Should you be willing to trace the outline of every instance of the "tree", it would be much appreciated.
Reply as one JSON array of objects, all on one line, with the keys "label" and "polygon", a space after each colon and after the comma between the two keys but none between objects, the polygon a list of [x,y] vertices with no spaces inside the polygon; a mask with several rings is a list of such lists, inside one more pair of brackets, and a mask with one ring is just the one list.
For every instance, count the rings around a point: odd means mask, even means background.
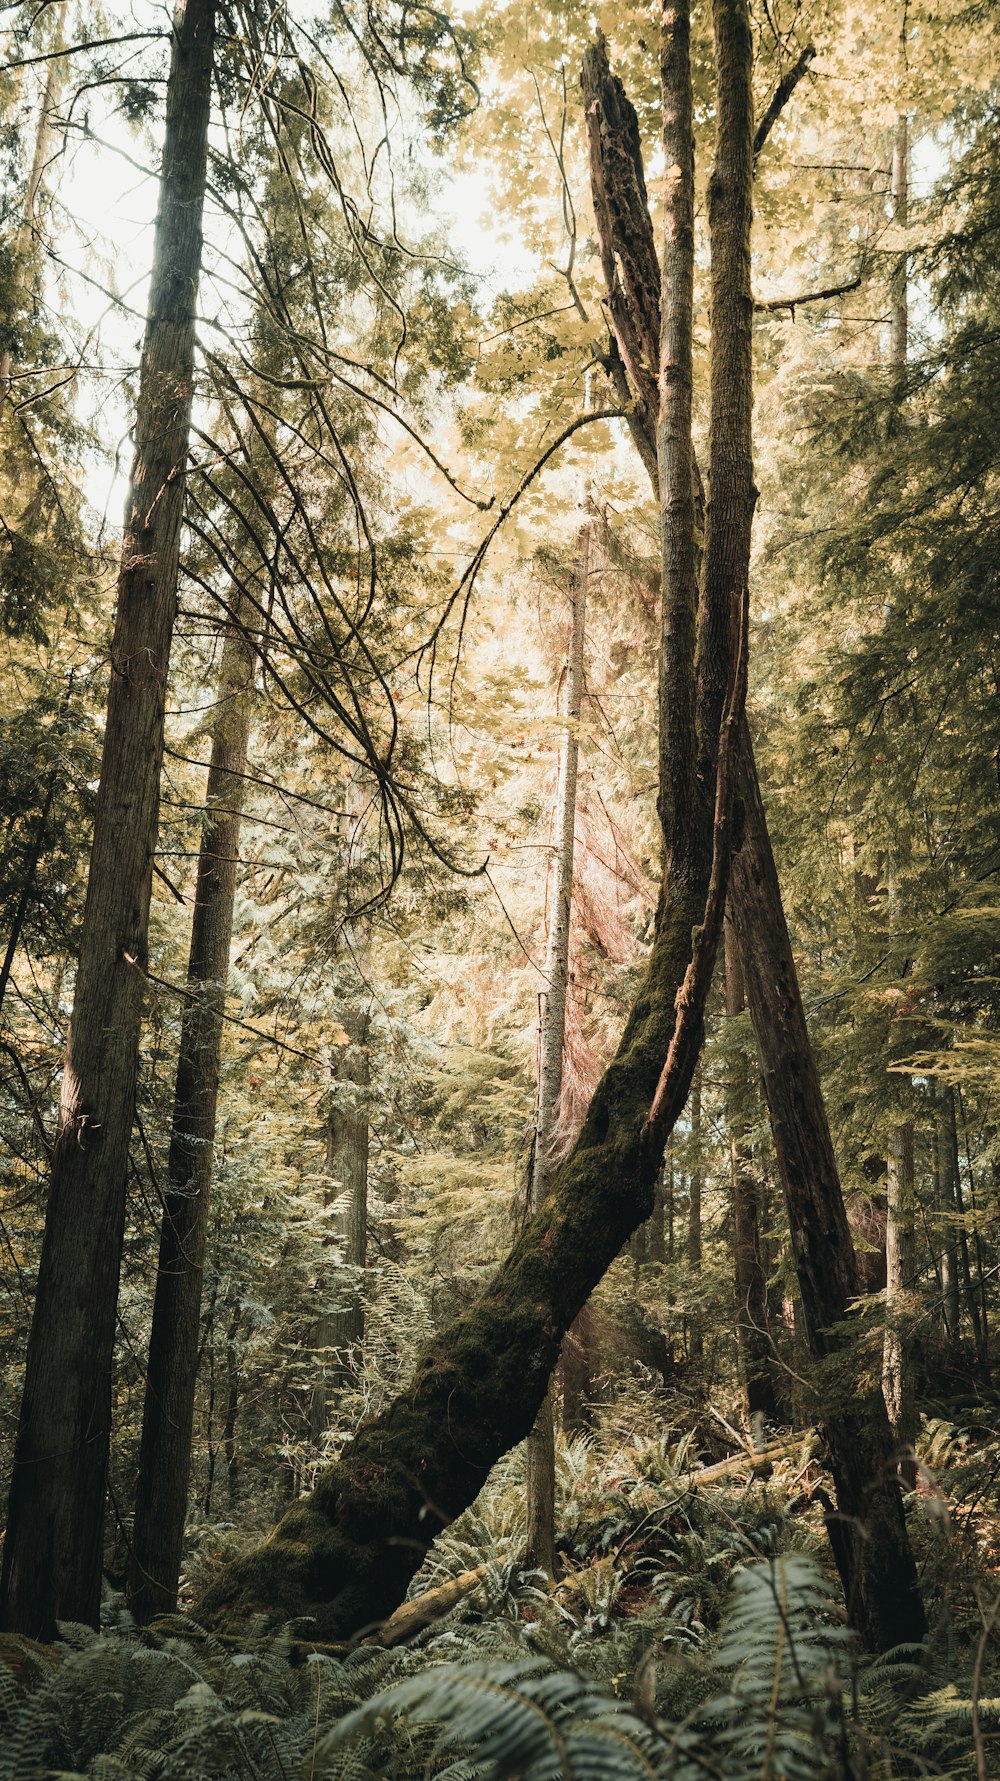
[{"label": "tree", "polygon": [[[528,1211],[536,1213],[543,1202],[554,1165],[562,1086],[567,1010],[581,708],[583,699],[586,610],[591,549],[590,490],[584,482],[572,598],[572,617],[563,691],[564,732],[561,739],[555,808],[552,883],[541,1009],[537,1106]],[[527,1561],[552,1577],[555,1571],[554,1524],[555,1480],[554,1420],[551,1392],[547,1392],[526,1445]],[[586,385],[587,407],[591,389]]]},{"label": "tree", "polygon": [[110,656],[112,670],[86,902],[37,1294],[32,1320],[3,1556],[2,1611],[6,1625],[34,1636],[52,1636],[57,1618],[96,1623],[100,1598],[104,1498],[110,1428],[110,1379],[157,816],[167,667],[175,611],[180,534],[193,385],[196,310],[213,67],[215,0],[182,0],[174,21],[155,251],[136,412],[135,451]]},{"label": "tree", "polygon": [[[742,838],[733,858],[732,909],[803,1301],[807,1336],[816,1359],[823,1359],[859,1288],[856,1263],[814,1055],[806,1026],[748,729],[744,723],[740,744],[739,791]],[[690,325],[693,248],[689,217],[693,215],[693,151],[682,99],[674,106],[680,129],[666,144],[667,166],[681,170],[668,188],[667,244],[661,281],[646,196],[638,123],[620,80],[611,75],[602,38],[584,60],[583,81],[595,213],[618,353],[635,394],[632,430],[648,425],[648,367],[654,355],[654,319],[662,307],[662,349],[669,361],[677,331]],[[866,1640],[880,1648],[923,1637],[925,1625],[899,1492],[890,1465],[891,1435],[881,1394],[866,1391],[843,1421],[832,1397],[822,1407],[847,1536],[832,1528],[849,1611]],[[673,587],[690,553],[683,540],[694,537],[698,485],[694,460],[678,473],[673,462],[677,439],[690,433],[691,396],[675,373],[673,434],[664,437],[661,411],[657,459],[664,541],[663,623],[666,636],[676,628]],[[676,723],[686,693],[665,683],[660,697]],[[772,104],[754,134],[754,152],[758,154],[778,114]],[[671,222],[672,185],[681,186],[681,220]],[[752,297],[739,324],[749,332],[752,324]],[[713,471],[710,503],[718,499],[718,473]]]},{"label": "tree", "polygon": [[744,0],[716,0],[715,21],[718,48],[717,201],[712,218],[714,392],[710,452],[715,477],[700,598],[693,562],[677,585],[688,612],[676,614],[684,644],[665,666],[666,679],[684,693],[685,725],[672,724],[664,752],[664,806],[689,812],[686,824],[665,823],[663,893],[645,977],[615,1056],[598,1086],[578,1141],[554,1176],[549,1193],[491,1283],[432,1343],[407,1391],[361,1429],[309,1498],[290,1508],[266,1545],[225,1572],[201,1606],[212,1619],[263,1606],[273,1613],[311,1613],[325,1635],[348,1631],[385,1614],[399,1600],[439,1519],[450,1520],[473,1499],[497,1457],[528,1433],[542,1401],[565,1331],[632,1230],[650,1213],[666,1138],[683,1104],[697,1059],[702,1016],[722,920],[730,840],[732,753],[742,700],[749,540],[753,501],[750,438],[749,250],[752,113],[750,78],[752,42]]},{"label": "tree", "polygon": [[217,706],[199,853],[187,977],[188,993],[182,1020],[168,1162],[168,1188],[164,1199],[148,1362],[130,1564],[129,1604],[139,1622],[175,1609],[187,1505],[196,1380],[200,1351],[201,1298],[208,1227],[222,1039],[251,718],[254,657],[243,629],[238,596],[232,621],[225,634],[217,688]]}]

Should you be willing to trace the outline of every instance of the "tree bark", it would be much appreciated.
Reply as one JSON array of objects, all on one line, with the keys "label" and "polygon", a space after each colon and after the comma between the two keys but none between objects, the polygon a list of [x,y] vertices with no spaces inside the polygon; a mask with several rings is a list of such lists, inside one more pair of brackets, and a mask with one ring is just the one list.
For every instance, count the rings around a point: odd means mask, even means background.
[{"label": "tree bark", "polygon": [[883,1649],[922,1639],[926,1626],[895,1470],[894,1444],[880,1387],[857,1382],[855,1390],[832,1390],[823,1384],[823,1362],[847,1353],[842,1325],[861,1289],[821,1088],[806,1024],[748,734],[744,731],[738,786],[747,815],[743,841],[733,860],[731,888],[735,924],[788,1216],[807,1342],[819,1369],[821,1418],[830,1448],[838,1515],[828,1524],[852,1623],[870,1648]]},{"label": "tree bark", "polygon": [[327,1126],[327,1168],[347,1202],[338,1232],[343,1244],[343,1264],[351,1271],[346,1303],[317,1320],[312,1339],[321,1356],[321,1371],[311,1394],[310,1429],[313,1444],[318,1446],[329,1423],[333,1390],[355,1378],[365,1327],[364,1276],[367,1260],[368,1226],[368,1184],[370,1133],[368,1095],[370,1084],[370,996],[359,982],[360,991],[342,1010],[342,1023],[350,1041],[337,1062]]},{"label": "tree bark", "polygon": [[[585,481],[581,498],[582,516],[578,537],[571,629],[564,683],[564,729],[561,743],[555,813],[556,842],[553,860],[552,901],[547,940],[544,991],[541,1000],[541,1023],[536,1128],[529,1205],[533,1213],[541,1205],[552,1171],[561,1097],[569,975],[569,942],[571,921],[580,721],[583,694],[586,611],[592,532],[588,509],[590,490]],[[526,1562],[553,1578],[555,1571],[555,1470],[554,1421],[551,1393],[547,1393],[526,1444]]]},{"label": "tree bark", "polygon": [[128,1597],[130,1609],[141,1625],[157,1614],[175,1611],[186,1517],[200,1338],[201,1304],[210,1203],[220,1069],[250,725],[254,656],[240,623],[239,602],[225,636],[217,692],[218,704],[204,808],[187,976],[189,994],[183,1012],[168,1161],[168,1189],[164,1200],[145,1392]]},{"label": "tree bark", "polygon": [[214,42],[215,0],[181,0],[175,16],[157,230],[136,417],[136,443],[110,656],[111,681],[77,978],[9,1503],[2,1577],[2,1618],[9,1629],[51,1638],[57,1618],[96,1624],[99,1613],[103,1518],[110,1431],[111,1381],[129,1142],[133,1118],[153,857],[156,840],[167,670],[175,610],[180,534],[190,422]]},{"label": "tree bark", "polygon": [[911,1365],[907,1352],[907,1306],[911,1296],[915,1262],[914,1223],[914,1154],[912,1121],[905,1121],[893,1127],[890,1134],[888,1164],[886,1244],[886,1323],[883,1354],[883,1395],[896,1444],[900,1475],[907,1489],[915,1488],[916,1470],[913,1450],[917,1432],[917,1412]]},{"label": "tree bark", "polygon": [[[767,1280],[763,1257],[758,1192],[746,1127],[746,1086],[742,1056],[731,1057],[725,1104],[730,1138],[730,1164],[733,1211],[737,1341],[749,1416],[761,1415],[769,1421],[777,1421],[777,1405],[772,1374],[772,1354],[768,1328]],[[745,1010],[745,990],[731,912],[725,923],[726,1014],[733,1020]]]},{"label": "tree bark", "polygon": [[935,1173],[937,1185],[938,1215],[941,1248],[940,1255],[942,1291],[942,1308],[946,1338],[952,1357],[956,1357],[960,1342],[960,1311],[958,1241],[956,1225],[958,1180],[957,1142],[954,1126],[954,1109],[949,1088],[943,1084],[936,1092],[936,1160]]},{"label": "tree bark", "polygon": [[[686,1257],[692,1281],[702,1272],[702,1203],[703,1171],[701,1157],[702,1131],[702,1093],[700,1065],[693,1081],[689,1100],[692,1153],[689,1175],[688,1214],[686,1241]],[[699,1307],[690,1321],[689,1340],[689,1358],[696,1364],[702,1360],[704,1345],[700,1320],[701,1312]]]}]

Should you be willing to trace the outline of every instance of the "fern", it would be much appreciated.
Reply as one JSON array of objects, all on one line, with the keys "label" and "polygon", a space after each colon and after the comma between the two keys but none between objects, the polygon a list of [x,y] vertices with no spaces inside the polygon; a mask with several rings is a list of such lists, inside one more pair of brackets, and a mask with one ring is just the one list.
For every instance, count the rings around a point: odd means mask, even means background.
[{"label": "fern", "polygon": [[801,1554],[752,1566],[739,1575],[717,1658],[718,1671],[728,1672],[728,1687],[695,1717],[673,1729],[654,1713],[655,1665],[651,1660],[640,1670],[643,1710],[624,1702],[576,1671],[555,1668],[546,1657],[523,1657],[504,1664],[444,1664],[404,1678],[350,1714],[319,1744],[316,1776],[341,1781],[340,1760],[352,1744],[403,1724],[433,1730],[430,1769],[438,1781],[619,1781],[654,1776],[679,1781],[723,1768],[728,1781],[815,1780],[818,1774],[839,1772],[846,1734],[839,1665],[847,1652],[846,1633],[831,1620],[831,1593],[815,1561]]}]

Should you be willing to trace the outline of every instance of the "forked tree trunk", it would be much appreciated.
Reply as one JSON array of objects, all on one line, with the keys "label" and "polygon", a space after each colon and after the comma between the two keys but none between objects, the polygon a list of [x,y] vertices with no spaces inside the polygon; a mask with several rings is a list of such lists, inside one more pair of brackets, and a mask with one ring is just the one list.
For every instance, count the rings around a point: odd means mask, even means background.
[{"label": "forked tree trunk", "polygon": [[[545,988],[541,1000],[540,1046],[535,1140],[529,1206],[531,1213],[540,1207],[552,1172],[561,1098],[569,977],[569,943],[571,922],[580,724],[583,696],[586,607],[593,526],[588,512],[589,488],[584,484],[572,599],[572,623],[565,672],[563,697],[565,726],[561,740],[555,811],[555,840],[550,911],[545,964]],[[555,1571],[555,1456],[552,1393],[547,1392],[526,1444],[526,1562],[552,1578]],[[589,380],[585,404],[589,409]]]},{"label": "forked tree trunk", "polygon": [[[764,1072],[771,1125],[790,1216],[807,1334],[817,1357],[827,1352],[827,1330],[845,1315],[857,1271],[816,1068],[808,1038],[746,723],[741,736],[741,803],[746,836],[732,884],[732,900],[758,1052],[772,1060]],[[869,1643],[884,1646],[922,1637],[925,1623],[897,1485],[890,1477],[891,1439],[881,1391],[868,1392],[853,1404],[845,1421],[827,1415],[841,1519],[830,1528],[853,1620]],[[612,319],[634,388],[633,430],[643,427],[648,403],[642,367],[652,362],[656,336],[649,319],[652,292],[659,312],[661,285],[645,191],[638,123],[620,80],[610,72],[603,36],[584,58],[583,82],[593,198]],[[813,1252],[827,1246],[822,1269],[840,1282],[838,1290],[818,1291],[808,1276]],[[685,157],[668,151],[667,204],[684,177]],[[664,458],[660,451],[660,495],[664,525],[690,525],[686,514],[664,505]],[[664,619],[671,595],[666,581],[674,545],[664,537]],[[753,313],[747,274],[747,300],[738,325],[749,333]],[[677,303],[664,270],[664,310]],[[712,463],[711,502],[719,499],[718,475]],[[684,19],[684,8],[671,8],[665,17]],[[762,956],[770,960],[767,974],[756,970]],[[711,197],[726,196],[713,180]],[[815,1176],[810,1159],[814,1147],[818,1158]]]},{"label": "forked tree trunk", "polygon": [[[759,1201],[756,1179],[747,1135],[745,1063],[743,1056],[732,1056],[726,1096],[727,1123],[729,1127],[737,1341],[749,1417],[760,1415],[773,1422],[778,1417],[772,1373],[772,1352],[768,1329],[767,1280],[764,1263]],[[726,1015],[733,1020],[745,1010],[745,991],[732,917],[727,915],[725,934]]]},{"label": "forked tree trunk", "polygon": [[201,1301],[213,1171],[218,1092],[250,725],[254,656],[240,625],[240,603],[225,635],[217,691],[217,708],[202,825],[187,976],[188,996],[183,1012],[174,1101],[145,1392],[128,1597],[130,1609],[140,1623],[175,1609],[187,1508],[196,1384],[200,1349]]},{"label": "forked tree trunk", "polygon": [[175,15],[155,248],[136,417],[136,443],[110,656],[111,678],[85,910],[38,1283],[30,1334],[3,1555],[2,1612],[5,1625],[32,1636],[52,1637],[57,1618],[97,1624],[100,1599],[103,1524],[111,1416],[111,1386],[129,1143],[133,1119],[153,858],[156,842],[167,672],[176,601],[180,533],[189,438],[213,58],[215,0],[181,0]]},{"label": "forked tree trunk", "polygon": [[664,1145],[690,1087],[723,911],[731,830],[730,766],[745,681],[742,647],[753,495],[750,450],[750,30],[745,0],[717,0],[719,86],[716,169],[722,201],[713,214],[713,400],[709,444],[715,477],[708,530],[699,655],[702,672],[694,708],[697,750],[688,734],[666,761],[671,803],[691,808],[690,824],[665,836],[665,880],[646,971],[615,1057],[598,1085],[576,1144],[556,1171],[541,1205],[489,1286],[431,1345],[406,1391],[361,1430],[308,1498],[290,1508],[265,1545],[227,1569],[200,1606],[201,1617],[215,1620],[263,1608],[273,1616],[310,1614],[315,1635],[334,1638],[387,1615],[397,1605],[433,1534],[473,1500],[497,1459],[528,1434],[542,1401],[566,1330],[637,1225],[650,1214]]}]

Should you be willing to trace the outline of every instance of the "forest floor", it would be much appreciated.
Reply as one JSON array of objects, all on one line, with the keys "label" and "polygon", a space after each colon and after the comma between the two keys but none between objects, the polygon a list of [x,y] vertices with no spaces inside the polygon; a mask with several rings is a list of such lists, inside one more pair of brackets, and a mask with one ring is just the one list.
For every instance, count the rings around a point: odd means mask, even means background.
[{"label": "forest floor", "polygon": [[922,1423],[919,1482],[908,1509],[931,1626],[927,1649],[871,1659],[856,1651],[844,1625],[823,1526],[823,1451],[813,1430],[770,1442],[767,1453],[699,1451],[696,1432],[628,1439],[619,1426],[559,1441],[558,1581],[523,1568],[522,1461],[510,1455],[475,1506],[437,1540],[410,1593],[449,1610],[391,1650],[377,1627],[351,1648],[316,1648],[303,1625],[236,1644],[202,1632],[194,1616],[178,1615],[141,1631],[111,1595],[102,1632],[69,1626],[55,1648],[7,1637],[0,1647],[1,1781],[88,1776],[94,1781],[300,1781],[354,1781],[373,1776],[609,1780],[617,1776],[724,1777],[726,1781],[907,1775],[988,1777],[1000,1773],[1000,1670],[991,1640],[1000,1614],[1000,1415],[986,1405]]}]

